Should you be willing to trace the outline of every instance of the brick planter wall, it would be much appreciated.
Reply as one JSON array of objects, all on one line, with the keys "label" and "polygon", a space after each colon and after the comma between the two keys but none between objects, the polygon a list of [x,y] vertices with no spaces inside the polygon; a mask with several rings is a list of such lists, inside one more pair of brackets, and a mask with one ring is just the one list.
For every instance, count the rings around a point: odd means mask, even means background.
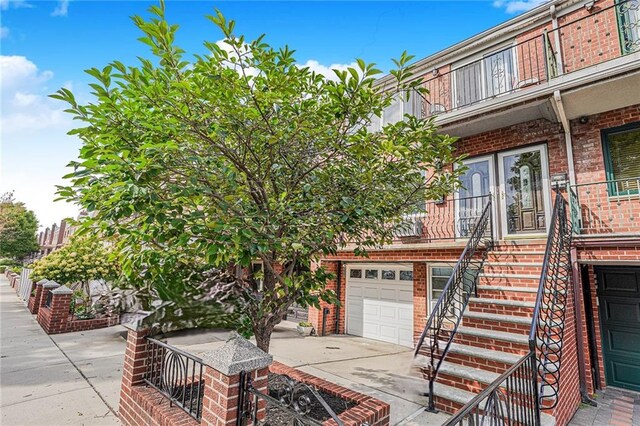
[{"label": "brick planter wall", "polygon": [[[51,290],[52,283],[49,282],[37,287],[43,287],[40,297],[40,302],[37,311],[37,320],[47,334],[58,334],[70,332],[81,331],[103,328],[115,325],[119,323],[119,316],[117,315],[84,320],[76,319],[69,313],[70,309],[73,292],[65,286],[59,287]],[[51,306],[46,306],[46,301],[50,290],[52,294]]]},{"label": "brick planter wall", "polygon": [[[330,394],[358,404],[342,413],[337,416],[344,422],[345,426],[358,426],[366,422],[371,426],[384,426],[389,425],[390,405],[377,399],[341,386],[277,362],[273,362],[269,369],[276,374],[283,374],[287,375],[295,380],[314,386],[318,389]],[[324,425],[331,426],[336,425],[335,421],[331,419],[324,422]]]}]

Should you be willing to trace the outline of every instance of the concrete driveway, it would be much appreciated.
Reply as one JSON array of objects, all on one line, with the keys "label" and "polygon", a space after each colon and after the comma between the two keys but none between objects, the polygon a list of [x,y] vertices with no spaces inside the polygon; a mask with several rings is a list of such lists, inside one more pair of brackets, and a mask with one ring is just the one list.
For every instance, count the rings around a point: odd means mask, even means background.
[{"label": "concrete driveway", "polygon": [[[354,390],[373,396],[391,404],[391,425],[440,425],[450,416],[423,412],[428,399],[420,394],[425,391],[426,383],[414,375],[410,370],[413,350],[405,347],[352,336],[302,337],[295,330],[295,324],[291,322],[283,322],[276,329],[272,337],[270,351],[275,360]],[[194,330],[168,335],[168,343],[193,353],[200,355],[223,344],[229,335],[226,331],[213,331]]]}]

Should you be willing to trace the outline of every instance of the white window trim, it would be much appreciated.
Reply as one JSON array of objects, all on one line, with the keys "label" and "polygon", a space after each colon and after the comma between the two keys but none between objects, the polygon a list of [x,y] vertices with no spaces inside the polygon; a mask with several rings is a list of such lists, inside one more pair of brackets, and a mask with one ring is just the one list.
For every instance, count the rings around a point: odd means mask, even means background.
[{"label": "white window trim", "polygon": [[[486,99],[485,74],[486,76],[485,63],[484,59],[507,49],[512,48],[517,45],[517,40],[514,38],[491,47],[466,57],[456,62],[452,62],[450,71],[451,75],[451,98],[452,108],[458,108],[457,101],[457,96],[456,71],[457,71],[477,61],[480,61],[480,72],[481,98],[479,102]],[[512,49],[514,69],[517,75],[518,67],[516,49]]]}]

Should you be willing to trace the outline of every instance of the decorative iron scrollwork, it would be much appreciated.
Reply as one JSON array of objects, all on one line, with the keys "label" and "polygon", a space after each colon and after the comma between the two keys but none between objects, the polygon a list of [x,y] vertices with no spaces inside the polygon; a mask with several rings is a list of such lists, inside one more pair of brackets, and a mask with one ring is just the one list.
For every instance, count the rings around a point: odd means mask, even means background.
[{"label": "decorative iron scrollwork", "polygon": [[269,374],[268,388],[266,393],[256,389],[249,374],[242,372],[240,378],[240,384],[237,426],[243,426],[249,423],[255,425],[262,424],[271,424],[268,415],[262,419],[258,419],[258,407],[260,399],[265,402],[285,411],[291,415],[290,426],[322,425],[323,421],[310,416],[313,406],[318,402],[329,417],[335,421],[338,426],[343,426],[343,422],[316,389],[312,386],[295,380],[287,375]]}]

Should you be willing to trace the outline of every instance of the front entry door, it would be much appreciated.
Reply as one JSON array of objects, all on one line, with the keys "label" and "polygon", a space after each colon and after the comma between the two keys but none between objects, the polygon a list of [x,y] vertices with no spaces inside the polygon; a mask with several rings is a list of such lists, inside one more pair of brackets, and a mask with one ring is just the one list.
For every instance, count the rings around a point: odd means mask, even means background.
[{"label": "front entry door", "polygon": [[477,220],[481,215],[484,208],[489,201],[492,193],[495,193],[494,160],[494,156],[483,156],[462,161],[467,170],[460,177],[461,187],[456,196],[456,236],[461,237],[467,237],[473,229]]},{"label": "front entry door", "polygon": [[640,392],[640,267],[596,267],[597,285],[601,323],[602,345],[606,381],[609,385]]},{"label": "front entry door", "polygon": [[503,236],[532,234],[533,235],[546,233],[546,229],[551,205],[548,168],[548,163],[545,145],[538,145],[498,154],[498,164],[500,188],[500,194],[501,220]]}]

